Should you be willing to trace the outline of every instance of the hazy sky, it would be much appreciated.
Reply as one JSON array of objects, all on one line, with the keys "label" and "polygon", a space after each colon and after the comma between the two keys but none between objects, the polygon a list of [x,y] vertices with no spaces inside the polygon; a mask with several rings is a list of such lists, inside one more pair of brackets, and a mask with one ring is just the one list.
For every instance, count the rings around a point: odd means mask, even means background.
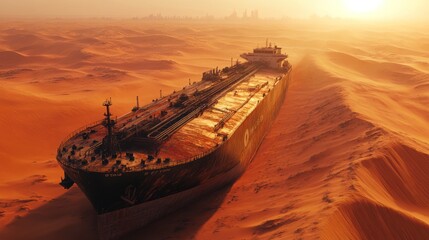
[{"label": "hazy sky", "polygon": [[[140,17],[160,13],[164,15],[175,16],[203,16],[207,14],[222,17],[229,15],[235,10],[241,14],[245,9],[249,10],[258,9],[261,17],[286,17],[284,16],[305,18],[311,15],[315,14],[323,16],[328,15],[334,17],[382,18],[422,18],[429,15],[429,0],[315,0],[0,0],[0,17],[123,17],[127,18],[132,17]],[[366,2],[367,5],[374,1],[381,2],[380,6],[371,11],[355,11],[353,8],[354,2]]]}]

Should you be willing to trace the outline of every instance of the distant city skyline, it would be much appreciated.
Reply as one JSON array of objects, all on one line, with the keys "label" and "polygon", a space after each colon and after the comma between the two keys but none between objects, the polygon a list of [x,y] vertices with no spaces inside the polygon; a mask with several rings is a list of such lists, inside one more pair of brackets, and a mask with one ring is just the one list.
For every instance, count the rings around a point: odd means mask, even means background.
[{"label": "distant city skyline", "polygon": [[248,16],[252,16],[251,13],[256,10],[259,18],[281,18],[285,17],[300,18],[307,18],[314,15],[323,16],[328,16],[336,18],[355,18],[396,19],[400,18],[419,19],[426,18],[429,12],[429,3],[425,0],[383,0],[383,6],[377,11],[366,13],[357,13],[347,10],[346,4],[351,0],[272,0],[268,1],[256,0],[238,0],[234,1],[226,0],[211,1],[205,0],[196,1],[190,0],[159,0],[155,1],[143,0],[26,0],[0,0],[0,17],[36,18],[44,18],[61,17],[65,18],[92,17],[103,17],[124,18],[143,17],[160,14],[164,16],[200,17],[211,16],[218,18],[231,17],[232,12],[236,11],[238,16],[242,16],[243,12],[247,11]]}]

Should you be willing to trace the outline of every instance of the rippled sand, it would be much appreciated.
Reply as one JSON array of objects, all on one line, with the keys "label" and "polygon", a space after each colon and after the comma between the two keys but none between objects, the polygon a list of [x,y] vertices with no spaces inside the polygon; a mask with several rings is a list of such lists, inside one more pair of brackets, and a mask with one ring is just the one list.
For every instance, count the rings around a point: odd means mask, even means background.
[{"label": "rippled sand", "polygon": [[56,146],[73,130],[102,117],[101,101],[112,96],[114,114],[122,115],[133,107],[136,94],[146,103],[157,97],[160,89],[168,93],[200,78],[202,72],[213,67],[230,65],[230,59],[265,42],[267,36],[287,52],[294,67],[293,78],[284,106],[249,168],[241,178],[230,187],[219,191],[174,214],[128,236],[132,239],[190,239],[429,239],[429,57],[429,34],[426,28],[327,23],[294,22],[282,23],[235,24],[220,22],[159,22],[104,20],[68,21],[53,20],[34,22],[0,22],[0,133],[0,239],[92,239],[96,237],[95,216],[89,203],[77,187],[65,192],[58,184],[62,173],[55,160]]}]

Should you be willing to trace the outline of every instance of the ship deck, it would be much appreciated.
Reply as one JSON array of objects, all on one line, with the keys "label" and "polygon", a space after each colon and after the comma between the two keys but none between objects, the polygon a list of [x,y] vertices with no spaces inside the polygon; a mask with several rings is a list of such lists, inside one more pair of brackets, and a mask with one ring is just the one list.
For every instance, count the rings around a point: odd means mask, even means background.
[{"label": "ship deck", "polygon": [[[238,127],[277,83],[285,72],[263,69],[247,79],[240,82],[230,89],[200,115],[194,118],[182,126],[163,142],[156,154],[148,153],[144,147],[134,147],[132,152],[135,159],[131,160],[124,154],[130,150],[119,152],[117,158],[103,165],[100,156],[90,159],[97,155],[91,154],[93,149],[100,145],[103,138],[107,133],[106,129],[99,121],[78,131],[67,141],[61,144],[58,160],[64,165],[74,168],[79,168],[87,171],[108,173],[149,170],[167,168],[191,161],[213,151],[225,141]],[[168,98],[176,97],[182,93],[193,93],[196,89],[201,90],[210,87],[210,81],[201,81],[185,88],[181,91],[160,99],[142,108],[118,118],[115,131],[130,131],[140,122],[152,115],[156,115],[169,104]],[[82,139],[82,133],[88,134],[88,139]],[[153,155],[154,159],[150,161],[148,159],[149,155]],[[74,150],[74,154],[69,153]]]}]

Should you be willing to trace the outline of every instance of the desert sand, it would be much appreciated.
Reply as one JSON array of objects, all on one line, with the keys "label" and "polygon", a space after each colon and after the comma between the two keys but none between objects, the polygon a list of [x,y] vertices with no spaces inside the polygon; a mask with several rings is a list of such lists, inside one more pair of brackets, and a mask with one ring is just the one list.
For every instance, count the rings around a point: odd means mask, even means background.
[{"label": "desert sand", "polygon": [[218,66],[228,66],[231,58],[264,43],[267,36],[287,52],[294,67],[292,82],[283,107],[251,165],[238,181],[161,220],[128,235],[129,239],[429,239],[429,84],[429,28],[417,28],[412,26],[376,25],[353,23],[291,21],[287,22],[231,23],[224,22],[116,20],[76,20],[0,21],[0,204],[0,239],[93,239],[97,237],[94,211],[87,200],[77,187],[65,191],[58,185],[62,172],[55,159],[56,147],[71,132],[102,117],[101,101],[112,96],[114,114],[119,116],[131,110],[136,95],[146,104],[159,96],[159,89],[168,94],[192,81],[199,81],[202,71]]}]

